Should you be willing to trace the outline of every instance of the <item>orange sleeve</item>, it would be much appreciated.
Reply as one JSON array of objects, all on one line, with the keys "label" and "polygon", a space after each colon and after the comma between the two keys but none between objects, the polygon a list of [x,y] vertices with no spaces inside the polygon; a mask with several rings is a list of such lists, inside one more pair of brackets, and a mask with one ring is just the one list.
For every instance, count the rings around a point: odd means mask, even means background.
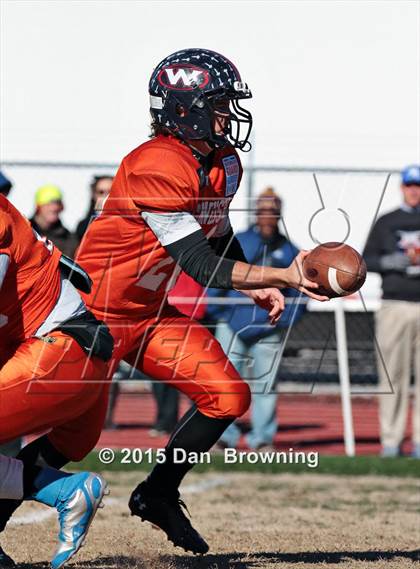
[{"label": "orange sleeve", "polygon": [[10,217],[6,212],[0,211],[0,254],[5,254],[11,257],[12,233],[12,221]]},{"label": "orange sleeve", "polygon": [[128,177],[128,186],[130,197],[138,208],[143,211],[170,212],[190,212],[193,210],[194,198],[194,189],[193,184],[178,176],[154,171],[146,171],[142,170],[141,173],[131,173]]},{"label": "orange sleeve", "polygon": [[191,212],[199,189],[199,181],[197,172],[193,163],[194,159],[184,155],[185,149],[176,147],[168,147],[168,144],[157,141],[154,145],[151,141],[138,153],[124,160],[128,194],[138,208],[145,211],[168,212]]}]

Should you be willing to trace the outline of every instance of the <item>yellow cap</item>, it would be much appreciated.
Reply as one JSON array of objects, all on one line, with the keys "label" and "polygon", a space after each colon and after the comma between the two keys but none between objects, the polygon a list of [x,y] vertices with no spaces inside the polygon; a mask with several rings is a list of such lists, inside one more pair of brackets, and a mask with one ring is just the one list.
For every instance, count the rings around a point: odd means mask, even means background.
[{"label": "yellow cap", "polygon": [[257,208],[262,207],[260,206],[265,205],[268,207],[272,206],[280,211],[282,206],[282,201],[279,195],[275,191],[273,187],[269,186],[258,195],[257,200]]},{"label": "yellow cap", "polygon": [[35,200],[36,206],[41,206],[56,201],[62,201],[63,197],[62,193],[59,187],[52,185],[44,185],[39,188],[36,192],[35,196]]}]

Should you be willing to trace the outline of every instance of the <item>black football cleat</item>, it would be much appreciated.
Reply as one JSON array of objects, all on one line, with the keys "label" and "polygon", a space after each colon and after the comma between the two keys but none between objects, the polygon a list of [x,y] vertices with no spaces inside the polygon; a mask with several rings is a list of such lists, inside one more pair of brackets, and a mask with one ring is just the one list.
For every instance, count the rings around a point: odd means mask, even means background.
[{"label": "black football cleat", "polygon": [[151,492],[146,482],[141,482],[133,492],[129,501],[129,507],[132,515],[140,517],[142,521],[148,521],[163,530],[167,535],[168,539],[176,546],[182,547],[186,551],[190,551],[196,554],[204,554],[208,552],[209,546],[199,534],[192,526],[189,520],[183,512],[182,507],[188,511],[185,504],[180,498],[178,491],[169,497],[164,495]]},{"label": "black football cleat", "polygon": [[15,563],[11,557],[5,553],[1,546],[0,547],[0,568],[5,568],[16,567]]}]

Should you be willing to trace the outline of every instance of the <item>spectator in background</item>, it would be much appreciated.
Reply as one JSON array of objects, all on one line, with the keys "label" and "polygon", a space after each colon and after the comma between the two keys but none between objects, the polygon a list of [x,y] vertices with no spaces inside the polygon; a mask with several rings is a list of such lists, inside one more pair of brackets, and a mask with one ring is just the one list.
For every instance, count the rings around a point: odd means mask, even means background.
[{"label": "spectator in background", "polygon": [[178,421],[179,409],[179,394],[178,390],[164,382],[155,379],[152,383],[152,389],[155,400],[157,410],[154,425],[149,431],[149,435],[152,437],[165,436],[163,435],[171,434]]},{"label": "spectator in background", "polygon": [[0,171],[0,194],[2,194],[7,197],[9,193],[13,186],[9,179]]},{"label": "spectator in background", "polygon": [[388,457],[399,455],[406,427],[412,367],[414,363],[415,387],[413,421],[413,456],[420,459],[420,166],[416,165],[403,169],[401,186],[403,202],[399,208],[379,218],[372,229],[365,246],[364,255],[368,270],[379,273],[382,278],[383,299],[381,307],[376,315],[376,333],[378,349],[378,371],[380,382],[380,424],[382,455]]},{"label": "spectator in background", "polygon": [[44,185],[38,189],[35,195],[35,200],[36,210],[34,215],[30,220],[33,228],[42,236],[44,236],[51,241],[67,256],[73,257],[77,244],[76,238],[61,222],[60,215],[64,209],[62,192],[56,185]]},{"label": "spectator in background", "polygon": [[109,175],[101,175],[99,176],[95,175],[92,180],[90,185],[91,197],[89,208],[87,215],[81,220],[77,226],[76,233],[79,242],[81,241],[92,219],[101,212],[104,202],[111,190],[113,179],[113,177]]},{"label": "spectator in background", "polygon": [[[273,444],[278,424],[276,414],[277,399],[275,383],[280,361],[281,351],[285,330],[302,316],[306,306],[300,302],[300,293],[291,289],[281,290],[288,301],[286,307],[277,325],[273,328],[267,320],[267,312],[255,305],[238,304],[238,300],[246,298],[239,292],[210,289],[208,315],[218,321],[215,334],[229,358],[241,374],[249,383],[253,394],[251,406],[251,431],[246,438],[248,446],[252,449],[258,449]],[[256,221],[247,231],[236,234],[249,263],[280,268],[288,267],[299,250],[279,230],[278,224],[281,217],[282,201],[272,188],[268,188],[258,197]],[[226,430],[220,440],[223,446],[237,447],[241,432],[234,422]],[[229,301],[225,304],[211,304],[211,298],[223,297]]]}]

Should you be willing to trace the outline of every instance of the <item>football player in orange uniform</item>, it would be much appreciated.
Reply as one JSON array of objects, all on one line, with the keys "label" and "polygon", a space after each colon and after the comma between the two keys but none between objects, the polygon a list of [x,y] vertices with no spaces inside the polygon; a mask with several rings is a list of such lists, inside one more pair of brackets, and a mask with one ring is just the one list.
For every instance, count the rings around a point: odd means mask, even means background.
[{"label": "football player in orange uniform", "polygon": [[[87,454],[96,443],[102,427],[106,409],[104,405],[108,385],[105,361],[111,358],[113,340],[106,326],[100,322],[88,311],[73,282],[87,292],[91,286],[88,277],[76,264],[61,255],[60,251],[35,233],[28,222],[10,203],[5,196],[0,197],[0,444],[22,435],[48,430],[48,434],[31,443],[21,451],[16,459],[0,456],[0,500],[3,507],[14,506],[14,500],[33,499],[57,508],[60,515],[61,532],[59,538],[59,546],[52,563],[53,567],[61,567],[78,550],[105,490],[105,483],[101,477],[90,473],[71,475],[55,470],[71,460],[79,460]],[[13,561],[0,549],[0,566],[10,566]]]},{"label": "football player in orange uniform", "polygon": [[115,340],[114,364],[123,359],[154,379],[167,382],[186,394],[195,403],[190,411],[181,419],[165,449],[165,462],[155,466],[148,478],[133,491],[129,504],[132,513],[162,528],[174,544],[197,553],[206,553],[208,546],[183,513],[178,488],[184,476],[192,467],[191,461],[177,462],[174,450],[181,449],[186,453],[207,451],[214,445],[228,425],[247,410],[250,402],[250,390],[229,361],[219,344],[204,326],[181,314],[167,303],[167,293],[181,269],[205,287],[234,288],[241,290],[269,312],[268,316],[274,324],[280,317],[285,304],[279,288],[293,287],[321,301],[327,298],[316,294],[317,284],[302,278],[301,263],[307,253],[301,252],[289,268],[281,269],[249,265],[229,223],[228,209],[241,181],[242,169],[236,149],[249,150],[248,140],[252,124],[251,114],[241,106],[240,100],[251,98],[251,92],[234,65],[222,55],[205,49],[186,49],[168,56],[154,69],[149,86],[153,137],[123,159],[102,212],[91,224],[79,250],[78,261],[93,279],[92,293],[85,296],[86,303],[96,316],[107,323]]},{"label": "football player in orange uniform", "polygon": [[208,546],[183,513],[178,488],[183,478],[193,465],[189,461],[177,462],[174,449],[182,449],[185,453],[207,451],[214,445],[228,425],[247,410],[250,402],[250,391],[210,332],[197,322],[181,314],[167,303],[167,293],[181,269],[205,287],[234,288],[242,290],[258,304],[267,309],[270,321],[274,323],[280,318],[285,303],[279,288],[294,287],[314,298],[325,300],[315,292],[317,285],[303,278],[301,266],[305,253],[301,253],[287,270],[249,265],[229,223],[228,209],[241,181],[242,168],[236,149],[248,150],[252,121],[251,114],[241,106],[240,100],[251,98],[251,93],[235,66],[223,55],[204,49],[187,49],[175,53],[164,59],[153,72],[149,86],[152,121],[152,139],[138,147],[123,159],[102,212],[91,224],[80,246],[77,260],[93,279],[92,292],[83,296],[89,309],[99,318],[107,323],[116,342],[110,373],[122,358],[156,380],[168,382],[191,398],[195,405],[179,422],[165,450],[165,462],[156,465],[148,478],[133,491],[129,504],[132,513],[162,528],[174,544],[197,553],[206,553]]}]

